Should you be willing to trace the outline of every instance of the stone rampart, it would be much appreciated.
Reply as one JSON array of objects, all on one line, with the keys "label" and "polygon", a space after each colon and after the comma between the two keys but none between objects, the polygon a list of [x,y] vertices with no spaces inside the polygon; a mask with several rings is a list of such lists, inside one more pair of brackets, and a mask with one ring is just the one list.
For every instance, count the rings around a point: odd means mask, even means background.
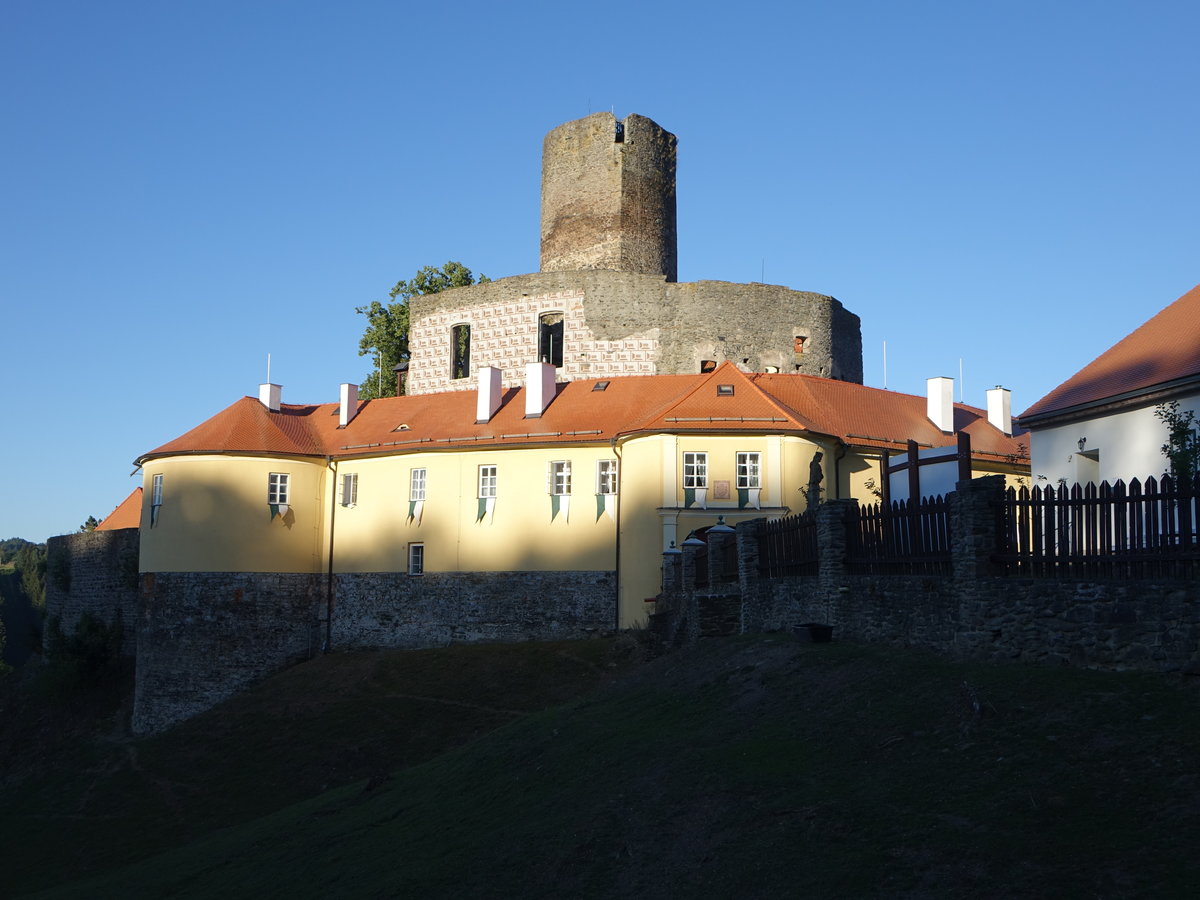
[{"label": "stone rampart", "polygon": [[333,620],[334,648],[414,648],[440,646],[456,642],[489,642],[568,639],[592,637],[615,628],[616,589],[614,573],[607,571],[567,572],[532,572],[488,573],[428,573],[417,578],[393,573],[343,574],[337,575],[337,597]]},{"label": "stone rampart", "polygon": [[142,577],[142,615],[138,630],[134,704],[132,726],[134,733],[154,733],[208,709],[262,678],[318,653],[323,637],[325,576],[306,574],[245,573],[143,573]]},{"label": "stone rampart", "polygon": [[[772,285],[717,282],[669,283],[661,276],[600,270],[523,275],[411,299],[411,357],[407,389],[412,395],[476,387],[476,377],[451,379],[452,336],[455,324],[471,325],[471,373],[486,365],[500,367],[505,388],[523,384],[525,365],[538,359],[538,320],[542,312],[564,312],[564,362],[557,375],[559,381],[650,374],[693,374],[701,371],[702,361],[730,361],[748,371],[796,372],[862,383],[862,353],[860,320],[833,297]],[[796,354],[796,337],[803,337],[803,352]]]},{"label": "stone rampart", "polygon": [[138,565],[140,532],[138,527],[103,531],[84,532],[52,537],[47,541],[46,610],[48,620],[56,618],[64,633],[72,634],[85,612],[109,626],[119,623],[123,633],[122,654],[132,656],[135,651],[138,620]]},{"label": "stone rampart", "polygon": [[[833,625],[837,637],[927,649],[963,657],[993,661],[1012,660],[1111,669],[1139,669],[1159,671],[1200,671],[1200,584],[1193,579],[1085,580],[1001,576],[992,571],[991,556],[997,544],[995,505],[1003,488],[1001,476],[961,482],[951,498],[952,572],[948,575],[864,575],[851,573],[846,563],[846,507],[856,501],[829,501],[820,507],[817,521],[818,566],[816,575],[773,578],[760,577],[756,559],[744,559],[757,549],[757,533],[764,519],[737,525],[738,566],[743,632],[790,630],[812,621]],[[696,588],[684,562],[681,576],[670,558],[663,591],[673,609],[693,609],[719,590],[715,587]]]}]

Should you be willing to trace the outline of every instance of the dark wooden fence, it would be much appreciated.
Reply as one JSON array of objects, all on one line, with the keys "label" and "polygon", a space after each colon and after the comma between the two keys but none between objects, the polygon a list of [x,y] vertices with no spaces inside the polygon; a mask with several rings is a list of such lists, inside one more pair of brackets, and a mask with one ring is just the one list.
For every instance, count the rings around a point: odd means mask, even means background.
[{"label": "dark wooden fence", "polygon": [[791,575],[816,575],[818,563],[816,528],[816,518],[813,511],[806,512],[765,523],[759,538],[759,574],[763,577],[775,577]]},{"label": "dark wooden fence", "polygon": [[1067,486],[1008,489],[1000,507],[1003,520],[999,549],[992,559],[1004,574],[1075,578],[1105,578],[1194,577],[1200,574],[1200,547],[1197,540],[1197,523],[1200,519],[1200,477],[1179,481],[1164,475],[1159,481],[1148,477],[1144,483],[1137,481]]},{"label": "dark wooden fence", "polygon": [[851,572],[859,574],[950,574],[952,561],[950,537],[949,502],[945,496],[859,507],[847,523],[847,564]]}]

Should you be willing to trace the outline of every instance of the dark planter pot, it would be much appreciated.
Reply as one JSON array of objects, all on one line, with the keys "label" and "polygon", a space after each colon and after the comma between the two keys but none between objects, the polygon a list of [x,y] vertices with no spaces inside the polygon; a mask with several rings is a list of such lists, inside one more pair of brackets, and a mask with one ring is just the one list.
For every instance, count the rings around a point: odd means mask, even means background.
[{"label": "dark planter pot", "polygon": [[814,643],[824,643],[831,642],[832,638],[833,626],[819,623],[806,623],[793,628],[793,632],[798,638]]}]

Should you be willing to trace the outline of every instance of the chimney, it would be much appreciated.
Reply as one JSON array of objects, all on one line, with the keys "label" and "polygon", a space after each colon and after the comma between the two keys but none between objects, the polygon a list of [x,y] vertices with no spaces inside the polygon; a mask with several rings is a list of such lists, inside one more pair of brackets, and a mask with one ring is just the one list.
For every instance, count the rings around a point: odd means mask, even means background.
[{"label": "chimney", "polygon": [[482,424],[489,421],[499,408],[501,400],[501,369],[490,366],[483,366],[478,373],[478,384],[476,424]]},{"label": "chimney", "polygon": [[525,418],[536,418],[540,416],[554,398],[556,389],[555,382],[555,367],[548,363],[535,362],[526,364],[525,407]]},{"label": "chimney", "polygon": [[953,379],[948,377],[936,377],[927,379],[927,415],[931,422],[943,432],[950,433],[954,432]]},{"label": "chimney", "polygon": [[281,399],[281,386],[275,384],[265,383],[260,385],[259,392],[259,400],[269,411],[276,412],[280,411]]},{"label": "chimney", "polygon": [[358,385],[349,383],[342,383],[340,387],[339,400],[339,427],[345,427],[353,420],[358,411]]},{"label": "chimney", "polygon": [[1013,432],[1011,406],[1011,391],[998,385],[993,389],[986,391],[988,422],[1006,435],[1011,436]]}]

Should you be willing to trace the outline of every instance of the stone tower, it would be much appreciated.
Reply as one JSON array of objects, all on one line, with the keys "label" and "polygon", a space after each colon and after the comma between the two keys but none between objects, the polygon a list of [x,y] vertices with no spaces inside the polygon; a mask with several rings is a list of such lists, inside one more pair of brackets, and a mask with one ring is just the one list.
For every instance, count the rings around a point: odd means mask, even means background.
[{"label": "stone tower", "polygon": [[545,135],[543,150],[541,243],[541,272],[557,272],[599,269],[662,276],[670,283],[677,280],[676,192],[675,187],[676,137],[646,117],[630,115],[622,122],[605,111],[561,125]]}]

